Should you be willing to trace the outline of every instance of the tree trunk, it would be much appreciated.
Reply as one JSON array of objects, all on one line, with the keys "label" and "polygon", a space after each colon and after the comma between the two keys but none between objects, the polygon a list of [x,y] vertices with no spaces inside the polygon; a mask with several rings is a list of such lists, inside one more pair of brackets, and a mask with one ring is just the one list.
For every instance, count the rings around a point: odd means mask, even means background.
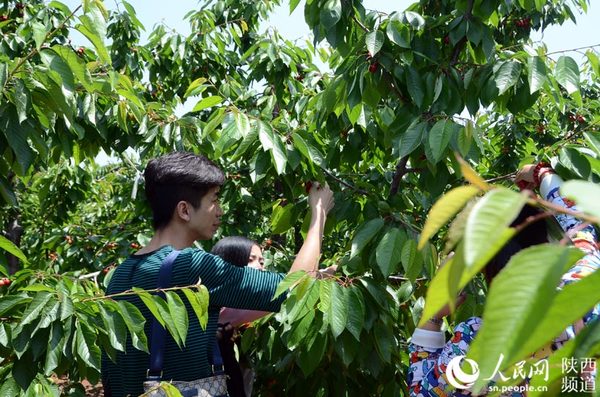
[{"label": "tree trunk", "polygon": [[[19,224],[17,215],[15,218],[9,221],[7,225],[6,236],[10,241],[18,247],[20,247],[21,239],[23,232],[23,227]],[[10,274],[13,274],[18,271],[20,267],[20,263],[18,258],[11,254],[6,253],[8,264],[8,269]]]}]

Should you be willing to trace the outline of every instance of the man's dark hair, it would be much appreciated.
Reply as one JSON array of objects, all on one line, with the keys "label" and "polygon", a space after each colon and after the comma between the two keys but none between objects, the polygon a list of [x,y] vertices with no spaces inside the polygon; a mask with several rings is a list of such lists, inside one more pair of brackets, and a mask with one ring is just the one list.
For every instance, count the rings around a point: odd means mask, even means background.
[{"label": "man's dark hair", "polygon": [[258,245],[256,242],[245,237],[237,236],[230,236],[222,239],[212,248],[211,253],[219,256],[224,260],[236,266],[243,267],[248,265],[251,250],[254,245]]},{"label": "man's dark hair", "polygon": [[212,188],[224,184],[224,173],[212,162],[203,156],[187,152],[174,152],[151,160],[146,167],[144,174],[145,180],[145,192],[153,213],[153,225],[156,230],[163,228],[170,222],[178,202],[183,201],[189,202],[194,208],[198,208],[204,195]]},{"label": "man's dark hair", "polygon": [[[489,283],[506,265],[512,256],[521,250],[536,245],[543,244],[548,242],[548,228],[545,220],[536,220],[525,227],[521,230],[491,259],[483,270],[485,278]],[[511,227],[516,227],[524,223],[529,219],[543,213],[537,208],[528,204],[523,207],[523,208],[515,220],[511,223]]]}]

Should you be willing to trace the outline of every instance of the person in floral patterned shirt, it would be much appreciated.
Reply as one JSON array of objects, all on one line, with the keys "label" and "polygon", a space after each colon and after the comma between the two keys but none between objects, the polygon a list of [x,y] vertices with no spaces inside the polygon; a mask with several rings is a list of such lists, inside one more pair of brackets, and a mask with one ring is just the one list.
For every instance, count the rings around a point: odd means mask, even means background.
[{"label": "person in floral patterned shirt", "polygon": [[[436,397],[471,395],[469,390],[455,389],[447,383],[446,369],[451,360],[458,356],[465,356],[482,323],[482,318],[473,317],[455,326],[451,340],[447,342],[440,329],[442,318],[450,314],[447,306],[422,327],[415,330],[409,345],[410,364],[408,376],[408,381],[411,397]],[[559,213],[556,218],[561,227],[571,238],[575,246],[582,250],[585,254],[567,273],[562,276],[559,288],[579,280],[600,268],[600,253],[597,233],[593,226],[584,224],[573,216]],[[546,164],[526,165],[517,175],[515,182],[521,187],[530,189],[539,188],[540,195],[545,199],[557,205],[575,210],[574,203],[560,196],[559,190],[563,180]],[[543,222],[537,222],[522,231],[487,265],[484,274],[489,283],[515,253],[529,246],[546,242],[546,232]],[[569,326],[562,334],[553,341],[551,348],[555,350],[571,339],[587,324],[600,317],[600,303],[573,325]],[[535,209],[526,206],[512,225],[521,224]],[[465,297],[461,296],[456,304],[461,304]],[[520,396],[524,394],[514,392],[511,396]]]}]

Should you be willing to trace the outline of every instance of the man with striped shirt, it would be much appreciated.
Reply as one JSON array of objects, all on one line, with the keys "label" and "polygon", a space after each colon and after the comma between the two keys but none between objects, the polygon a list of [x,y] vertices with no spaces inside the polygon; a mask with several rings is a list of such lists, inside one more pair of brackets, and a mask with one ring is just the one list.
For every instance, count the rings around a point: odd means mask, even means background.
[{"label": "man with striped shirt", "polygon": [[[164,380],[191,381],[212,375],[208,358],[212,351],[220,308],[222,307],[270,311],[279,311],[284,295],[273,301],[274,292],[285,275],[244,267],[233,266],[218,257],[193,247],[194,241],[211,239],[219,226],[222,213],[219,203],[218,193],[224,181],[224,174],[214,163],[202,156],[184,152],[175,152],[149,161],[145,171],[145,191],[153,213],[154,234],[148,245],[129,257],[113,272],[106,294],[114,294],[136,287],[144,289],[156,289],[159,268],[166,256],[175,249],[181,250],[172,267],[171,286],[183,286],[195,284],[200,279],[209,291],[209,318],[206,330],[202,330],[197,321],[190,321],[185,347],[180,349],[169,335],[166,342],[163,375]],[[102,365],[102,379],[107,397],[137,396],[143,393],[143,383],[149,363],[149,355],[134,348],[128,339],[125,353],[117,352],[115,363],[104,354]],[[311,222],[305,242],[296,259],[289,272],[300,271],[315,272],[314,263],[318,263],[318,257],[327,213],[333,207],[333,196],[330,189],[326,186],[310,190]],[[145,330],[149,337],[152,317],[149,311],[136,296],[123,297],[138,307],[146,319]],[[193,311],[186,303],[189,318],[195,318]]]}]

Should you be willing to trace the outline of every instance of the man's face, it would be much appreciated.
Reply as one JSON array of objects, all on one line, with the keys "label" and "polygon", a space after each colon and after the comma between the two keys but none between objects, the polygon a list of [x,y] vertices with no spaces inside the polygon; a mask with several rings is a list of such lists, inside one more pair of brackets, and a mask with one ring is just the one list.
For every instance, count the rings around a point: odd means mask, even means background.
[{"label": "man's face", "polygon": [[218,194],[221,187],[215,187],[208,190],[208,191],[202,198],[199,208],[195,209],[190,205],[190,219],[189,224],[196,234],[195,240],[208,240],[212,238],[218,229],[221,222],[220,219],[223,213],[219,203],[219,198]]}]

